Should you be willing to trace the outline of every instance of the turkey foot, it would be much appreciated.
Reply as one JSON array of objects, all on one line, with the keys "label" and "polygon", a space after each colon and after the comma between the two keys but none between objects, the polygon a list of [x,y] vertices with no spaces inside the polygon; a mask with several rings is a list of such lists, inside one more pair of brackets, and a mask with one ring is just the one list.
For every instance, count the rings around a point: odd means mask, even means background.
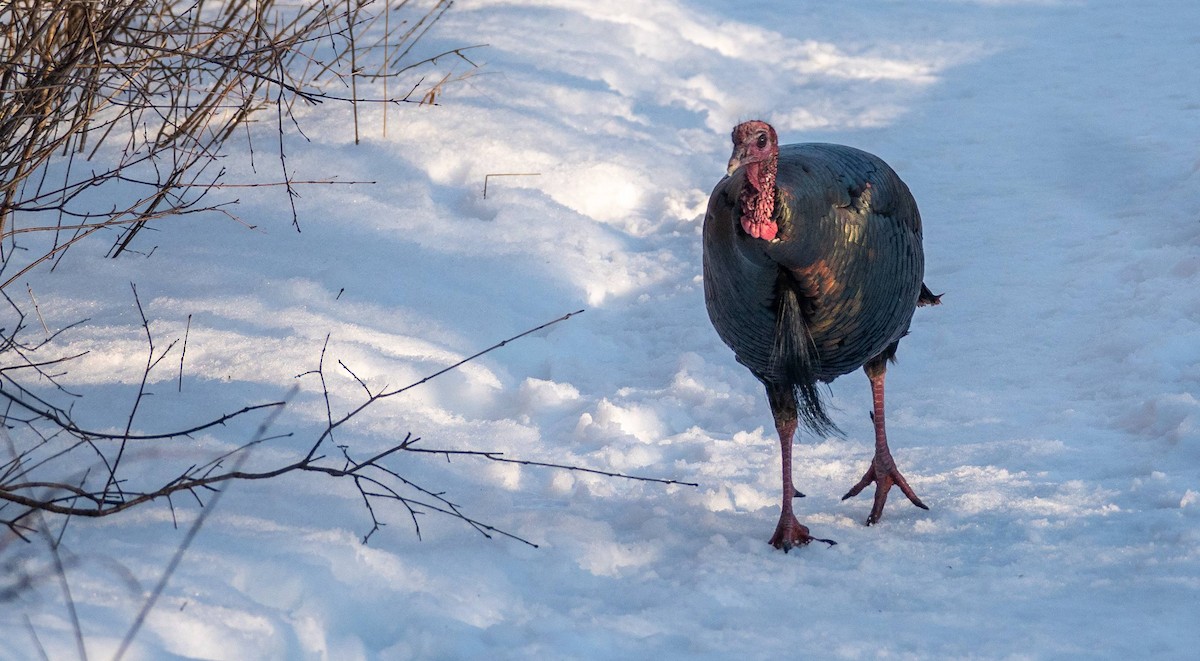
[{"label": "turkey foot", "polygon": [[886,369],[887,355],[883,353],[863,366],[872,385],[873,409],[871,416],[875,434],[875,454],[873,460],[861,479],[842,498],[842,501],[857,495],[872,482],[876,483],[876,488],[872,510],[866,521],[868,527],[881,520],[889,491],[893,485],[898,486],[914,505],[925,510],[929,509],[916,495],[896,466],[890,452],[887,441],[884,418],[884,385]]},{"label": "turkey foot", "polygon": [[807,527],[799,523],[794,514],[783,511],[774,534],[769,543],[777,549],[781,549],[786,553],[792,548],[806,545],[814,540],[826,543],[832,546],[837,544],[833,540],[817,538],[811,536]]},{"label": "turkey foot", "polygon": [[876,483],[876,488],[872,510],[866,521],[866,525],[870,526],[876,523],[882,518],[883,510],[887,500],[888,493],[893,485],[898,486],[907,498],[916,506],[925,510],[929,509],[914,492],[896,466],[889,452],[885,449],[882,453],[877,453],[874,459],[859,482],[852,487],[841,499],[845,500],[856,496],[872,483]]}]

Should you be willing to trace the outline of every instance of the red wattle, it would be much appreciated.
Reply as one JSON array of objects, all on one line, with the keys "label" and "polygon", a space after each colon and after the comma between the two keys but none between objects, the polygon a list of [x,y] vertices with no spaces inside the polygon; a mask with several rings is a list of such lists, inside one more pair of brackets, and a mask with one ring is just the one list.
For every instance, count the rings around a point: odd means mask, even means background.
[{"label": "red wattle", "polygon": [[742,228],[752,237],[768,241],[774,240],[777,234],[778,228],[774,222],[761,222],[753,220],[752,218],[745,217],[741,219]]}]

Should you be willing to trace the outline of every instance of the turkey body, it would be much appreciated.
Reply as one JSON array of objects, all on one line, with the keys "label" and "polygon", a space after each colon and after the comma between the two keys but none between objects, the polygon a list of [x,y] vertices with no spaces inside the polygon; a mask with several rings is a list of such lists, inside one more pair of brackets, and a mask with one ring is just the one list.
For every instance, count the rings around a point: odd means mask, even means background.
[{"label": "turkey body", "polygon": [[780,232],[772,242],[750,237],[740,227],[739,189],[747,183],[744,169],[722,179],[711,195],[703,230],[703,267],[706,302],[710,319],[722,340],[735,351],[738,360],[763,382],[783,384],[796,378],[826,382],[860,368],[906,334],[922,289],[924,267],[920,215],[909,189],[886,163],[869,153],[846,146],[826,144],[796,144],[779,147],[775,218]]},{"label": "turkey body", "polygon": [[734,149],[727,172],[711,194],[703,228],[703,276],[707,311],[715,330],[743,364],[764,384],[781,444],[783,500],[780,522],[769,543],[786,551],[814,540],[793,514],[792,498],[802,495],[794,488],[791,461],[793,438],[800,424],[819,434],[837,430],[826,414],[818,385],[863,367],[872,385],[875,452],[868,470],[842,499],[852,497],[874,482],[876,489],[868,526],[880,520],[890,487],[897,485],[914,505],[926,509],[894,464],[887,441],[884,420],[884,375],[919,305],[940,303],[923,283],[924,265],[921,218],[909,188],[882,159],[855,148],[829,144],[778,145],[775,130],[763,121],[741,123],[733,132]]}]

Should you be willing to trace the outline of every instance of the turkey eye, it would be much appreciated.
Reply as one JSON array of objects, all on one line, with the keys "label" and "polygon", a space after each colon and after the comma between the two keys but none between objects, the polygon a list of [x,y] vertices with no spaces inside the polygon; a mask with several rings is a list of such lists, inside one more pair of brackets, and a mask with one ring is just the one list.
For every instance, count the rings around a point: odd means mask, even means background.
[{"label": "turkey eye", "polygon": [[759,149],[765,148],[767,144],[767,136],[764,134],[760,134],[757,139],[756,144]]}]

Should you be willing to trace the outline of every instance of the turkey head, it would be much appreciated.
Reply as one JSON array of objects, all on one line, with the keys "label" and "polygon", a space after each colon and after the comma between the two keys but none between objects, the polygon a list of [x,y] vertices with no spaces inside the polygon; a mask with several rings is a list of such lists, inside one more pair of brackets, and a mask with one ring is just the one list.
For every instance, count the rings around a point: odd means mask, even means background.
[{"label": "turkey head", "polygon": [[775,130],[767,123],[755,120],[739,124],[732,132],[733,152],[728,162],[727,173],[732,176],[740,167],[745,170],[746,182],[739,197],[741,209],[741,226],[746,233],[754,238],[769,241],[776,239],[778,227],[773,218],[775,207],[775,185],[778,163],[779,146]]}]

